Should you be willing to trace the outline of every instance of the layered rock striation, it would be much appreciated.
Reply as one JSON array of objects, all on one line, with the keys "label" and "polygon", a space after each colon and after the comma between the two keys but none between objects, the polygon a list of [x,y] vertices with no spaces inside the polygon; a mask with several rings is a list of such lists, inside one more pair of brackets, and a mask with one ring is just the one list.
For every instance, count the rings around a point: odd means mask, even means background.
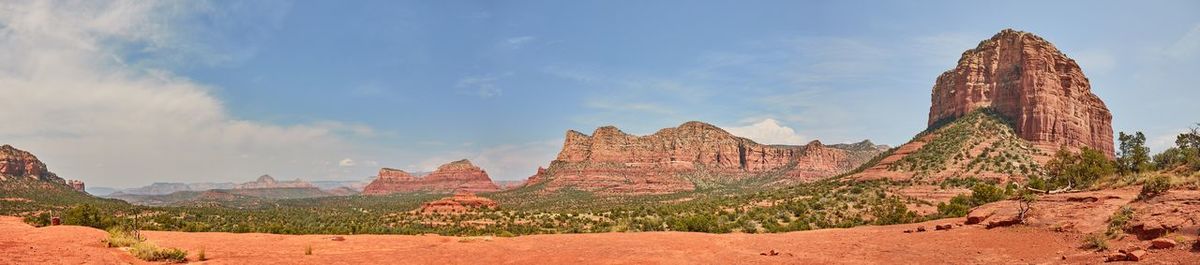
[{"label": "layered rock striation", "polygon": [[1053,44],[1033,34],[1006,28],[989,39],[983,41],[975,48],[964,52],[956,67],[940,75],[933,87],[928,125],[932,127],[960,117],[978,108],[990,108],[1011,121],[1020,137],[1031,142],[1049,155],[1063,146],[1073,149],[1086,147],[1098,150],[1112,158],[1114,154],[1113,134],[1111,126],[1112,116],[1104,103],[1091,91],[1090,84],[1077,63],[1057,49]]},{"label": "layered rock striation", "polygon": [[547,189],[551,191],[569,187],[580,190],[624,194],[644,194],[667,193],[694,190],[696,181],[731,181],[770,173],[795,180],[805,181],[839,174],[851,170],[887,148],[865,142],[857,145],[866,149],[855,149],[850,145],[825,146],[816,140],[804,146],[764,145],[745,138],[735,136],[713,125],[692,121],[673,128],[663,129],[651,135],[639,136],[627,134],[612,126],[599,127],[590,136],[573,130],[567,132],[563,148],[549,168],[540,170],[527,181],[527,186],[545,183]]},{"label": "layered rock striation", "polygon": [[435,171],[427,175],[419,177],[399,169],[384,168],[379,171],[378,177],[364,188],[363,194],[372,195],[383,195],[395,193],[424,191],[423,192],[447,193],[456,192],[486,192],[497,191],[501,189],[491,180],[486,171],[472,164],[469,160],[464,159],[439,166]]},{"label": "layered rock striation", "polygon": [[977,178],[1001,181],[1023,181],[1029,176],[1045,174],[1041,167],[1060,148],[1075,150],[1085,147],[1101,151],[1112,159],[1114,148],[1110,113],[1104,103],[1091,91],[1089,82],[1076,62],[1065,55],[1047,41],[1030,33],[1006,29],[963,53],[956,67],[939,75],[932,89],[928,129],[909,142],[899,147],[863,172],[852,177],[858,179],[920,180],[934,182],[955,178]]},{"label": "layered rock striation", "polygon": [[48,170],[46,165],[35,156],[29,152],[21,150],[6,144],[0,147],[0,180],[11,178],[26,178],[63,184],[66,184],[65,180]]}]

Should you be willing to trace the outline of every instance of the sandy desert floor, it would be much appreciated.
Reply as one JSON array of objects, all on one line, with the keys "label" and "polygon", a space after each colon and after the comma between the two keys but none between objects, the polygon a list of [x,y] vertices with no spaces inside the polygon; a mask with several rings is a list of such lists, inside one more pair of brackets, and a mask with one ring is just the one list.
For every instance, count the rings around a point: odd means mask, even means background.
[{"label": "sandy desert floor", "polygon": [[[347,235],[344,241],[334,241],[330,235],[292,235],[170,232],[151,231],[145,233],[150,241],[160,245],[188,250],[194,263],[197,250],[204,249],[208,258],[205,264],[1090,264],[1103,262],[1103,253],[1078,249],[1080,240],[1076,234],[1052,232],[1028,227],[986,229],[980,226],[957,226],[947,231],[903,232],[919,226],[930,228],[939,224],[962,224],[962,218],[914,224],[833,229],[775,234],[714,234],[671,232],[541,235],[506,238],[378,235]],[[1,217],[0,222],[0,264],[145,264],[123,251],[104,247],[102,241],[106,234],[102,231],[85,227],[65,226],[34,228],[13,217]],[[1198,264],[1200,254],[1182,249],[1153,252],[1145,264]],[[310,246],[314,254],[304,255],[305,249]],[[762,255],[773,251],[779,255]]]}]

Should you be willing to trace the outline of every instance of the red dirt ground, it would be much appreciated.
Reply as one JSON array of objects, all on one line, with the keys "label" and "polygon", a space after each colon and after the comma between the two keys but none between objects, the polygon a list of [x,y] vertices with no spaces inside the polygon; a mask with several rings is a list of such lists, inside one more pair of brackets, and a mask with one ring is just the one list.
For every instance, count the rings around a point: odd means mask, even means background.
[{"label": "red dirt ground", "polygon": [[[1085,264],[1102,262],[1102,253],[1076,249],[1080,242],[1077,235],[1024,227],[988,229],[978,226],[959,226],[947,231],[932,231],[936,224],[962,223],[962,217],[915,224],[834,229],[776,234],[712,234],[673,232],[540,235],[509,238],[467,238],[436,236],[360,235],[343,236],[346,241],[333,241],[329,235],[291,235],[169,232],[151,231],[145,233],[149,240],[162,246],[181,248],[190,251],[193,262],[198,250],[204,248],[208,259],[204,264],[1044,264]],[[120,250],[104,248],[101,242],[106,233],[97,229],[69,226],[34,228],[13,217],[1,217],[0,225],[0,264],[144,264]],[[1200,256],[1182,249],[1166,252],[1153,252],[1145,264],[1196,264]],[[902,232],[919,226],[926,226],[930,231],[915,233]],[[775,256],[760,255],[772,250],[781,254]],[[313,255],[303,255],[308,246],[312,247]]]}]

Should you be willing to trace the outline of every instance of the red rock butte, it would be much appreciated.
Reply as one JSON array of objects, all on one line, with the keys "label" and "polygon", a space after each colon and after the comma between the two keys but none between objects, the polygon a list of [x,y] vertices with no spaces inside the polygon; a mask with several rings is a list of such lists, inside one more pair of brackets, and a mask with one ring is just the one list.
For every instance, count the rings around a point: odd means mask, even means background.
[{"label": "red rock butte", "polygon": [[65,185],[66,181],[48,170],[47,166],[31,153],[16,148],[6,144],[0,147],[0,180],[4,180],[10,177],[24,177],[37,180],[48,181]]},{"label": "red rock butte", "polygon": [[464,191],[469,192],[485,192],[498,191],[499,187],[491,180],[486,171],[472,164],[469,160],[464,159],[439,166],[434,172],[422,177],[416,177],[402,170],[388,168],[384,168],[379,171],[378,177],[364,188],[363,194],[372,195],[382,195],[405,192],[425,192],[448,193]]},{"label": "red rock butte", "polygon": [[1087,147],[1101,151],[1111,159],[1114,155],[1113,132],[1111,126],[1112,116],[1104,103],[1091,90],[1089,82],[1076,62],[1057,49],[1053,44],[1033,34],[1006,28],[989,39],[980,42],[976,48],[965,51],[954,69],[945,72],[939,76],[933,88],[928,123],[931,126],[960,117],[978,108],[991,108],[1012,122],[1020,137],[1029,141],[1049,155],[1061,148],[1066,147],[1072,149]]},{"label": "red rock butte", "polygon": [[772,172],[776,172],[790,180],[807,181],[839,174],[851,170],[885,149],[865,141],[859,144],[826,146],[816,140],[804,146],[763,145],[745,138],[735,136],[713,125],[692,121],[673,128],[666,128],[648,136],[636,136],[625,133],[612,126],[599,127],[591,136],[571,130],[567,132],[563,149],[548,169],[541,169],[529,179],[527,186],[546,182],[546,188],[551,191],[567,187],[588,191],[625,194],[666,193],[694,190],[693,182],[680,175],[686,173],[702,172],[707,174],[693,174],[700,178],[740,178]]}]

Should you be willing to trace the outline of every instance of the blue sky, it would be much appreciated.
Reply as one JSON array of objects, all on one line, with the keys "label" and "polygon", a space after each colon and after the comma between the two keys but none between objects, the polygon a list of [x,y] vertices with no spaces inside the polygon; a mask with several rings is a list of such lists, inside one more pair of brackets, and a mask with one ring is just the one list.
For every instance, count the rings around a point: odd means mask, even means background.
[{"label": "blue sky", "polygon": [[0,58],[18,63],[0,68],[0,88],[24,97],[1,100],[0,120],[29,125],[0,130],[0,137],[43,158],[58,174],[108,186],[135,186],[154,181],[248,181],[263,173],[286,179],[360,179],[384,166],[423,171],[460,158],[473,159],[500,180],[522,179],[553,159],[568,128],[589,133],[598,126],[615,125],[630,133],[647,134],[691,120],[706,121],[761,142],[799,144],[818,138],[827,143],[866,140],[897,146],[925,127],[932,83],[938,74],[953,67],[960,53],[1007,27],[1032,32],[1047,39],[1080,63],[1097,93],[1113,111],[1115,131],[1145,130],[1156,151],[1170,144],[1174,134],[1200,120],[1200,88],[1200,3],[1193,1],[1157,1],[1149,3],[1080,1],[969,3],[962,1],[878,2],[870,1],[627,1],[408,1],[110,2],[13,2],[0,9]]}]

